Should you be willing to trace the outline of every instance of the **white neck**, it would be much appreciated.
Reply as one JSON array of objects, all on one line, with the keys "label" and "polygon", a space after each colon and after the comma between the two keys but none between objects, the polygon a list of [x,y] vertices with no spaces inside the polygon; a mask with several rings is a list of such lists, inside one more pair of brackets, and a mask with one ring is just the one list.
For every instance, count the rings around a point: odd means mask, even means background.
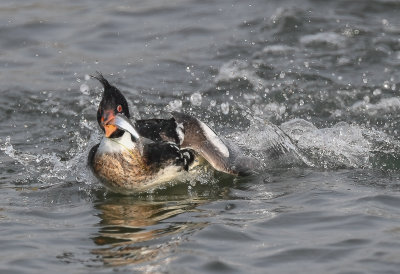
[{"label": "white neck", "polygon": [[98,150],[99,153],[118,153],[125,150],[129,149],[133,149],[136,147],[136,143],[132,141],[131,136],[128,132],[124,132],[124,133],[121,137],[117,138],[111,138],[103,137],[103,138],[100,143]]}]

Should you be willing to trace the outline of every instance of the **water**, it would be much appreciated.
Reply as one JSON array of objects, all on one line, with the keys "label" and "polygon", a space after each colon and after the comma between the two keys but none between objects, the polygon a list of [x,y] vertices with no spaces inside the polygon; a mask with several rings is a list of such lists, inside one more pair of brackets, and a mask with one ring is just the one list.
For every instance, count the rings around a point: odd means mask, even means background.
[{"label": "water", "polygon": [[[400,144],[398,139],[400,111],[399,91],[400,45],[399,2],[392,0],[352,1],[148,1],[143,3],[99,1],[3,1],[0,5],[0,79],[1,83],[0,172],[0,273],[109,273],[113,272],[232,273],[398,273],[400,253]],[[172,183],[164,188],[132,196],[121,196],[107,192],[86,168],[87,152],[101,138],[95,115],[101,92],[100,85],[88,76],[100,70],[127,95],[134,118],[165,117],[169,111],[178,110],[195,115],[250,154],[260,159],[262,167],[255,176],[236,178],[206,171],[181,183]]]}]

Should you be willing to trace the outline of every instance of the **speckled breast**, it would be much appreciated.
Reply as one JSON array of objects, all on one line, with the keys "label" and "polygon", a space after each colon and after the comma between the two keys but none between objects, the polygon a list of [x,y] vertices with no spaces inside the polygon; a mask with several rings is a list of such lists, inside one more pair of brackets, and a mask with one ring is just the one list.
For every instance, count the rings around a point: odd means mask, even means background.
[{"label": "speckled breast", "polygon": [[146,183],[154,177],[153,172],[149,166],[144,161],[138,151],[126,151],[119,153],[103,153],[95,156],[93,165],[93,169],[95,173],[107,187],[120,192],[138,189],[145,187]]}]

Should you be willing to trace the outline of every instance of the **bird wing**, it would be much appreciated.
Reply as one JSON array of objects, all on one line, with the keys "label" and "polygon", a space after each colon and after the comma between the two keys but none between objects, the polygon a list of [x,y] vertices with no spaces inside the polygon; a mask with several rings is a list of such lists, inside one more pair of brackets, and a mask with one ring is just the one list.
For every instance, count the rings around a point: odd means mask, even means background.
[{"label": "bird wing", "polygon": [[187,148],[193,150],[199,154],[212,166],[217,170],[230,174],[245,175],[252,172],[258,165],[258,161],[252,158],[244,156],[242,152],[236,147],[221,138],[209,127],[204,123],[196,118],[186,114],[175,112],[171,112],[178,126],[183,129],[184,134],[181,144],[181,148]]}]

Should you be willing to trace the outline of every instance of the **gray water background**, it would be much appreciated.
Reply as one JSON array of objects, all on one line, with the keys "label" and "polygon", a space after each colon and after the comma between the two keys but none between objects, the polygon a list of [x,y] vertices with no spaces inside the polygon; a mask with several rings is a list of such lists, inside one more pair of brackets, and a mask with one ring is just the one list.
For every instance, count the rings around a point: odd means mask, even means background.
[{"label": "gray water background", "polygon": [[[0,273],[130,273],[134,272],[169,273],[400,273],[400,190],[399,133],[400,2],[392,0],[350,1],[134,1],[18,1],[0,2],[0,149]],[[88,76],[99,70],[125,93],[136,118],[166,117],[172,109],[193,114],[261,160],[264,168],[255,176],[237,179],[208,171],[186,181],[140,195],[122,196],[107,192],[85,167],[88,150],[102,138],[94,118],[102,88]],[[271,159],[266,148],[277,129],[274,124],[289,136],[306,161],[301,161],[292,154],[282,159]]]}]

